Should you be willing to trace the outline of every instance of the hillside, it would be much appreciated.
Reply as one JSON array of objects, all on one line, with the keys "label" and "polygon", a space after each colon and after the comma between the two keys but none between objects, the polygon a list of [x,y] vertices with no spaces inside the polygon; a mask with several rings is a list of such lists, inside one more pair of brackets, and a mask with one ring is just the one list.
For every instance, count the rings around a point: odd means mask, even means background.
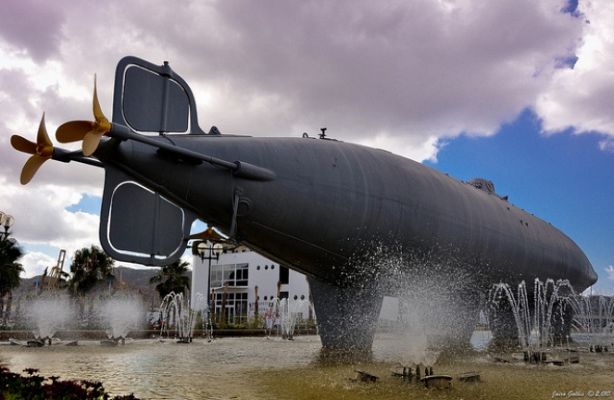
[{"label": "hillside", "polygon": [[[159,268],[138,269],[121,266],[114,268],[114,275],[116,279],[115,288],[139,293],[143,296],[143,300],[148,307],[155,308],[158,306],[160,301],[155,290],[155,285],[149,283],[150,279],[159,272]],[[13,295],[14,299],[18,299],[24,296],[31,295],[36,292],[40,284],[42,275],[29,278],[23,278],[19,287],[13,291]]]}]

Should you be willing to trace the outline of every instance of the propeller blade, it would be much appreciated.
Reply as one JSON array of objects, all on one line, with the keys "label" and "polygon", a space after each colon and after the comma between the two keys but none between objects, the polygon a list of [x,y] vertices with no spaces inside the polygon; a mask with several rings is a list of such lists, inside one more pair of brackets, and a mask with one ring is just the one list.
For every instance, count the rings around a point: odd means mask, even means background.
[{"label": "propeller blade", "polygon": [[28,159],[23,168],[21,173],[20,180],[21,184],[24,185],[30,182],[33,177],[42,164],[50,158],[52,157],[50,156],[43,157],[35,154]]},{"label": "propeller blade", "polygon": [[38,130],[36,143],[30,141],[18,135],[13,135],[11,138],[11,144],[16,150],[33,155],[26,161],[21,173],[20,181],[23,185],[28,184],[42,164],[53,156],[54,150],[53,145],[48,135],[45,125],[45,114],[43,113]]},{"label": "propeller blade", "polygon": [[97,122],[99,119],[100,114],[104,117],[103,113],[100,106],[97,94],[97,78],[95,74],[94,88],[93,97],[93,113],[96,120]]},{"label": "propeller blade", "polygon": [[94,124],[89,121],[69,121],[59,126],[56,132],[56,139],[62,143],[66,143],[78,141],[83,139],[86,133],[92,130]]},{"label": "propeller blade", "polygon": [[95,77],[94,83],[93,104],[93,113],[96,121],[70,121],[63,124],[56,130],[56,137],[59,142],[64,143],[73,142],[82,140],[82,148],[83,154],[87,157],[93,154],[101,141],[101,137],[111,131],[112,125],[102,111],[97,94],[97,82]]},{"label": "propeller blade", "polygon": [[36,144],[30,141],[19,135],[12,135],[10,140],[13,148],[21,152],[29,154],[36,154]]},{"label": "propeller blade", "polygon": [[86,133],[83,139],[82,148],[83,154],[87,157],[93,154],[97,148],[104,133],[104,131],[98,129],[94,129]]},{"label": "propeller blade", "polygon": [[48,135],[45,124],[45,113],[43,113],[39,126],[37,136],[37,145],[42,149],[46,149],[54,147]]},{"label": "propeller blade", "polygon": [[93,100],[93,113],[95,117],[96,122],[97,122],[101,125],[108,124],[108,120],[102,111],[98,98],[97,94],[97,90],[96,77],[95,75],[94,89]]},{"label": "propeller blade", "polygon": [[93,101],[93,111],[95,119],[95,122],[91,123],[90,127],[83,137],[82,150],[85,157],[89,156],[93,154],[97,148],[101,140],[102,136],[109,132],[111,129],[111,124],[102,111],[97,94],[97,86],[96,77],[95,75]]}]

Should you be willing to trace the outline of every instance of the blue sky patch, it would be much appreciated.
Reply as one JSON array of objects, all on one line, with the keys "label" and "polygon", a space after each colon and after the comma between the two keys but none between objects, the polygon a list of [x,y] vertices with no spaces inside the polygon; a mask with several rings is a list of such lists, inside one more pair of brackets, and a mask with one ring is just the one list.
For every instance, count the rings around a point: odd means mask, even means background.
[{"label": "blue sky patch", "polygon": [[83,212],[96,215],[100,215],[101,197],[97,196],[93,196],[85,193],[83,193],[80,202],[71,206],[66,208],[67,211],[72,212]]},{"label": "blue sky patch", "polygon": [[572,130],[552,135],[544,135],[538,118],[531,110],[525,110],[516,120],[501,127],[497,134],[490,137],[475,137],[463,136],[449,141],[440,151],[436,162],[424,162],[429,166],[465,181],[479,176],[493,181],[499,195],[509,195],[509,201],[557,227],[573,239],[586,253],[600,279],[596,287],[611,288],[613,282],[607,280],[605,269],[614,263],[614,247],[612,243],[614,236],[614,218],[612,174],[614,170],[614,154],[599,149],[599,143],[604,137],[594,134],[574,134]]}]

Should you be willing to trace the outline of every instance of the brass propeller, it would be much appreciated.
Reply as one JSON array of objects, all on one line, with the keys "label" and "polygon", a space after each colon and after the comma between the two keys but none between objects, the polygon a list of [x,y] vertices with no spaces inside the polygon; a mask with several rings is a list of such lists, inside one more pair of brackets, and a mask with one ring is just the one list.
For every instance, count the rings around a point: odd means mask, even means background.
[{"label": "brass propeller", "polygon": [[107,134],[111,129],[111,124],[102,111],[98,99],[97,92],[96,77],[94,83],[93,106],[93,113],[96,121],[69,121],[59,126],[56,132],[56,137],[59,142],[64,143],[74,142],[79,140],[83,140],[82,147],[83,155],[87,157],[93,154],[97,148],[103,135]]},{"label": "brass propeller", "polygon": [[52,157],[53,153],[53,145],[47,133],[45,125],[45,114],[43,113],[38,130],[36,143],[30,141],[19,135],[12,135],[10,141],[14,149],[32,155],[26,162],[21,172],[20,181],[23,185],[27,184],[33,177],[43,163]]}]

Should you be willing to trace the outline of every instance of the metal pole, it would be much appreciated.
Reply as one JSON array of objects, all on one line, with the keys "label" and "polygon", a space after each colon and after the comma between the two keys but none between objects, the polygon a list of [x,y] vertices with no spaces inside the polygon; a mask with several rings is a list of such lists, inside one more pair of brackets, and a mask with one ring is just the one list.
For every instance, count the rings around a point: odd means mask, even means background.
[{"label": "metal pole", "polygon": [[1,211],[0,212],[0,226],[1,224],[4,230],[3,232],[0,232],[0,239],[3,240],[4,240],[5,237],[7,237],[8,226],[5,224],[5,220],[8,221],[8,215]]},{"label": "metal pole", "polygon": [[213,329],[211,317],[212,311],[211,304],[212,306],[211,295],[211,272],[212,250],[213,250],[211,242],[209,242],[208,252],[209,250],[208,259],[208,278],[207,293],[208,315],[208,328],[207,332],[209,341],[213,340]]},{"label": "metal pole", "polygon": [[[211,279],[212,259],[219,260],[220,254],[216,249],[213,242],[219,243],[219,241],[213,240],[202,240],[197,246],[197,251],[202,263],[206,258],[208,261],[208,271],[207,290],[206,297],[207,295],[208,317],[208,323],[209,327],[207,329],[209,341],[213,340],[213,334],[212,313],[215,308],[215,297],[212,296]],[[207,243],[207,247],[201,246],[201,245]]]}]

